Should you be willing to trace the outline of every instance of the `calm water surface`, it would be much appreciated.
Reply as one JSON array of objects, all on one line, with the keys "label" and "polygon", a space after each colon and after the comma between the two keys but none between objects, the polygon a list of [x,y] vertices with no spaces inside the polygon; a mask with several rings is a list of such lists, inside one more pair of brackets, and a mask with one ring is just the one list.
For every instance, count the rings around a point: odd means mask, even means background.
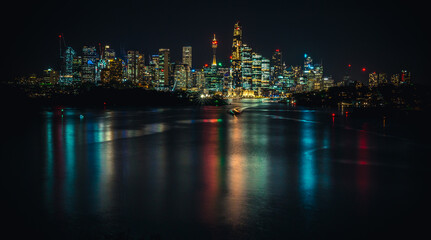
[{"label": "calm water surface", "polygon": [[[2,227],[17,238],[41,237],[45,239],[218,239],[340,238],[347,239],[401,236],[414,238],[427,231],[430,208],[430,146],[420,139],[384,132],[380,123],[361,121],[338,115],[334,119],[328,111],[296,108],[292,109],[280,104],[242,101],[226,107],[200,107],[88,110],[66,109],[62,115],[60,111],[45,111],[39,116],[29,116],[5,125],[1,152],[2,170],[2,198],[3,218],[8,223]],[[240,106],[244,112],[238,117],[229,116],[226,111],[234,106]]]}]

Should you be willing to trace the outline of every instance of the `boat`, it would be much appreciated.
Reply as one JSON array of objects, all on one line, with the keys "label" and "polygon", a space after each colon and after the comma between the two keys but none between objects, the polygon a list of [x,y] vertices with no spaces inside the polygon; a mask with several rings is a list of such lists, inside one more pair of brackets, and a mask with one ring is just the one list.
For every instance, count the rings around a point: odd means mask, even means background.
[{"label": "boat", "polygon": [[228,111],[228,113],[232,115],[232,116],[236,116],[240,114],[241,114],[241,110],[237,107],[238,108],[234,108]]}]

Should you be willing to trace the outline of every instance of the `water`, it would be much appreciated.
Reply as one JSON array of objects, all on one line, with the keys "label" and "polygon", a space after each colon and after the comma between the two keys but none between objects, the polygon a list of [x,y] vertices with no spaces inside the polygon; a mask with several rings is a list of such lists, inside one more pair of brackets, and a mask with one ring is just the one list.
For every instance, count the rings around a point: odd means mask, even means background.
[{"label": "water", "polygon": [[[415,134],[407,136],[383,129],[379,121],[365,121],[338,115],[333,119],[328,111],[296,108],[291,109],[282,104],[253,101],[242,101],[226,107],[200,107],[92,110],[72,109],[45,111],[38,116],[24,116],[4,127],[1,156],[2,166],[2,203],[5,234],[13,234],[14,238],[75,239],[212,239],[342,238],[346,239],[403,236],[411,238],[426,232],[427,224],[421,216],[429,217],[430,146]],[[234,106],[239,106],[244,112],[238,117],[233,117],[226,112]]]}]

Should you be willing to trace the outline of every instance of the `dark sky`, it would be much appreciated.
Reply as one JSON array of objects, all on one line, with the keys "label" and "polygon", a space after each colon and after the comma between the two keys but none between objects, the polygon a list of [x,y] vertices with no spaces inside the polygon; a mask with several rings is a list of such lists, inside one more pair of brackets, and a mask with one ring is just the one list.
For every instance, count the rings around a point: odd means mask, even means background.
[{"label": "dark sky", "polygon": [[19,1],[8,3],[10,15],[3,14],[1,20],[6,41],[5,52],[6,79],[31,73],[40,73],[42,69],[55,65],[58,55],[58,35],[63,32],[67,44],[80,53],[83,45],[109,44],[118,52],[130,50],[141,50],[145,55],[157,53],[158,48],[170,48],[174,60],[180,60],[182,46],[189,45],[193,46],[193,65],[198,67],[211,62],[211,41],[213,32],[218,36],[218,60],[227,64],[231,49],[233,28],[235,21],[239,20],[243,27],[243,40],[268,59],[276,48],[283,52],[283,60],[286,64],[301,65],[303,58],[303,53],[307,53],[316,61],[323,61],[326,75],[333,75],[337,81],[341,78],[348,64],[352,64],[353,76],[358,80],[367,80],[366,74],[359,71],[364,66],[369,71],[393,73],[405,68],[412,71],[415,82],[429,84],[427,73],[430,65],[429,28],[425,2],[407,1],[319,1],[315,0],[303,1],[260,1],[256,3],[249,1],[133,1],[127,0],[103,1],[64,0],[60,1],[23,2]]}]

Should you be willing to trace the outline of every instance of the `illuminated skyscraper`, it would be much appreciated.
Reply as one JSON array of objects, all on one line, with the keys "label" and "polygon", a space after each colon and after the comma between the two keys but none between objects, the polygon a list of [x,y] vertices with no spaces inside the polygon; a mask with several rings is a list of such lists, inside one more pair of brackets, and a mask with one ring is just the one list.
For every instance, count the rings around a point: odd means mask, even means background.
[{"label": "illuminated skyscraper", "polygon": [[242,28],[238,21],[234,26],[233,39],[231,61],[231,74],[233,82],[233,87],[237,88],[238,87],[242,87],[241,68],[241,61],[242,39]]},{"label": "illuminated skyscraper", "polygon": [[241,69],[242,75],[241,73],[242,79],[242,87],[247,90],[251,89],[252,79],[252,48],[247,45],[248,44],[244,44],[242,45],[241,56]]},{"label": "illuminated skyscraper", "polygon": [[217,65],[216,56],[216,51],[218,43],[216,39],[216,37],[214,33],[214,37],[212,41],[213,57],[212,66],[216,66]]},{"label": "illuminated skyscraper", "polygon": [[253,53],[252,56],[252,90],[259,90],[260,86],[261,88],[262,72],[262,55],[261,55],[257,53]]},{"label": "illuminated skyscraper", "polygon": [[169,88],[170,84],[169,82],[170,60],[170,50],[168,49],[159,49],[159,88],[160,90]]},{"label": "illuminated skyscraper", "polygon": [[190,46],[183,46],[182,53],[182,63],[188,65],[191,70],[192,68],[192,47]]},{"label": "illuminated skyscraper", "polygon": [[261,65],[262,76],[261,83],[261,87],[264,89],[269,89],[270,85],[270,60],[266,58],[262,58]]},{"label": "illuminated skyscraper", "polygon": [[128,51],[127,54],[127,76],[128,80],[134,83],[138,83],[142,81],[143,80],[144,68],[145,64],[144,63],[144,54],[140,53],[138,52],[140,51]]},{"label": "illuminated skyscraper", "polygon": [[73,60],[76,54],[72,47],[67,47],[67,48],[64,53],[64,67],[63,74],[66,75],[72,75],[73,73]]},{"label": "illuminated skyscraper", "polygon": [[94,46],[88,47],[89,46],[84,46],[82,52],[83,52],[82,61],[82,81],[85,82],[95,82],[95,69],[97,56],[97,52],[95,47]]},{"label": "illuminated skyscraper", "polygon": [[279,76],[283,75],[282,55],[282,52],[278,49],[277,48],[273,55],[271,61],[271,63],[273,67],[272,77],[273,81],[277,79],[278,79]]}]

